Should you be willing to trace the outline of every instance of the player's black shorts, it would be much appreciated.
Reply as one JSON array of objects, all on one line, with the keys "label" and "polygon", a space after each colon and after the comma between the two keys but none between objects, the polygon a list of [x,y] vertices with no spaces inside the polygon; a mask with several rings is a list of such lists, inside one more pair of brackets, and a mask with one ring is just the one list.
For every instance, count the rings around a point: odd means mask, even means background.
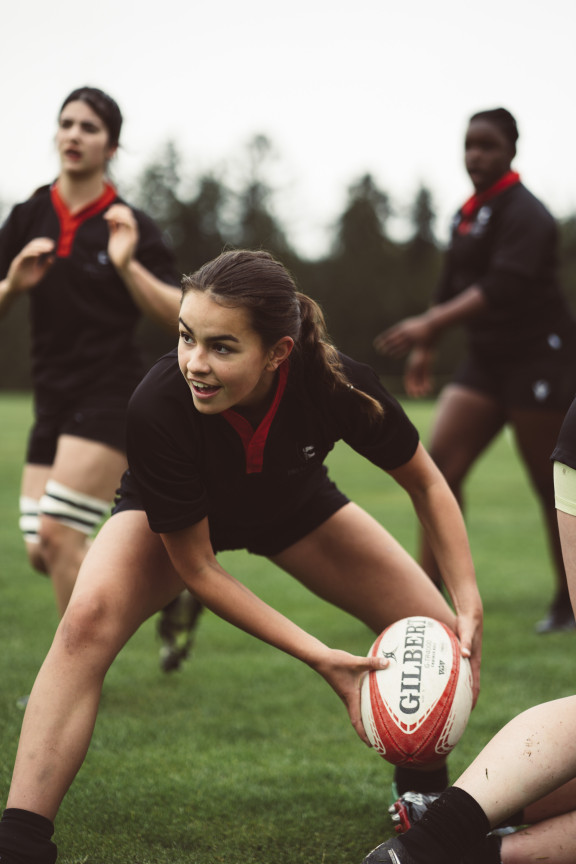
[{"label": "player's black shorts", "polygon": [[[292,518],[271,526],[257,527],[240,531],[231,527],[222,527],[210,525],[210,537],[214,552],[238,549],[245,549],[252,553],[268,557],[278,554],[317,528],[342,507],[350,501],[327,476],[322,484],[305,504],[295,511]],[[144,509],[133,479],[128,470],[123,476],[120,488],[117,492],[112,514],[128,510],[140,510]]]},{"label": "player's black shorts", "polygon": [[551,334],[547,343],[529,353],[523,353],[517,357],[493,359],[472,351],[454,376],[453,382],[491,396],[505,409],[536,410],[566,412],[576,394],[576,339],[564,339],[556,334]]},{"label": "player's black shorts", "polygon": [[98,393],[85,395],[68,404],[46,408],[37,408],[35,422],[29,435],[26,459],[27,464],[52,465],[55,457],[58,439],[62,435],[69,435],[98,442],[124,452],[126,448],[126,412],[129,394]]}]

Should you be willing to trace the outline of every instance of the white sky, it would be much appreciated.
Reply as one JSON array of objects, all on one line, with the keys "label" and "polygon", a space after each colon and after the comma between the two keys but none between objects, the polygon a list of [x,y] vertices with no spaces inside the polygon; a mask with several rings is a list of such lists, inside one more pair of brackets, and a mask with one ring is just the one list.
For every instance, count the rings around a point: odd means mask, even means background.
[{"label": "white sky", "polygon": [[113,171],[121,188],[130,183],[170,136],[178,144],[190,174],[236,163],[252,135],[263,132],[272,139],[278,154],[271,177],[280,190],[275,207],[300,252],[314,256],[326,251],[326,227],[343,209],[348,184],[369,171],[400,207],[408,205],[422,181],[432,189],[438,211],[437,234],[444,240],[449,215],[472,191],[462,165],[462,140],[468,116],[476,110],[504,105],[516,115],[521,135],[516,166],[526,183],[560,218],[576,210],[576,174],[573,170],[576,123],[574,104],[576,4],[573,0],[435,0],[295,0],[282,4],[269,0],[58,0],[25,0],[4,5],[0,48],[0,201],[14,203],[58,173],[52,140],[59,106],[70,90],[85,84],[101,87],[118,100],[124,115],[123,150]]}]

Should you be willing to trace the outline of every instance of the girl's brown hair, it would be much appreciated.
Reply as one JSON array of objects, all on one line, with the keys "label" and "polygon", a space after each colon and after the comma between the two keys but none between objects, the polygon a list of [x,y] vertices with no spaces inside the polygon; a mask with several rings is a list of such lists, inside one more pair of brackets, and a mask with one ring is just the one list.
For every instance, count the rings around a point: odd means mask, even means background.
[{"label": "girl's brown hair", "polygon": [[[282,264],[265,251],[234,250],[225,252],[182,280],[182,296],[193,290],[208,293],[215,302],[228,306],[245,308],[250,315],[252,326],[266,347],[273,347],[283,336],[290,336],[294,341],[295,359],[300,359],[310,372],[310,381],[321,398],[324,394],[352,388],[342,368],[337,351],[329,339],[322,310],[314,300],[298,291],[291,275]],[[361,391],[355,390],[359,398],[359,402],[373,419],[383,416],[383,408],[379,402]]]}]

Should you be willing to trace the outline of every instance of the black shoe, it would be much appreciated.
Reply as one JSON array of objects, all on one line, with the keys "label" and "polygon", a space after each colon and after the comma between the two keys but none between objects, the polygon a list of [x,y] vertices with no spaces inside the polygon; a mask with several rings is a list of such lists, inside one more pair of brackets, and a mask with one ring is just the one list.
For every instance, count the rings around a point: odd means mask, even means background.
[{"label": "black shoe", "polygon": [[185,590],[161,611],[157,627],[162,644],[160,651],[160,666],[163,672],[170,672],[179,669],[182,663],[189,656],[193,643],[199,617],[203,609],[202,604],[189,592]]},{"label": "black shoe", "polygon": [[389,809],[389,811],[397,833],[402,833],[406,831],[422,817],[432,802],[436,800],[440,797],[441,792],[429,793],[423,793],[410,791],[403,794]]},{"label": "black shoe", "polygon": [[535,629],[536,633],[541,634],[572,631],[576,629],[576,622],[572,608],[570,606],[555,608],[553,606],[547,616],[535,625]]},{"label": "black shoe", "polygon": [[364,859],[363,864],[421,864],[409,854],[399,839],[393,838],[378,846]]}]

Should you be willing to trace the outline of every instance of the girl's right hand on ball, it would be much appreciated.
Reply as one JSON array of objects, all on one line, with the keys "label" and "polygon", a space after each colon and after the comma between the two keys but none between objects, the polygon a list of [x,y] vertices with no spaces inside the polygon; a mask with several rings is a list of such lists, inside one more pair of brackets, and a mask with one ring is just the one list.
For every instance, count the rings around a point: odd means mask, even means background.
[{"label": "girl's right hand on ball", "polygon": [[362,681],[367,673],[372,670],[376,671],[387,667],[389,663],[387,659],[376,657],[365,657],[355,656],[341,650],[331,650],[327,660],[315,665],[316,671],[325,678],[345,704],[352,724],[358,735],[367,746],[372,746],[366,734],[362,721],[360,703]]}]

